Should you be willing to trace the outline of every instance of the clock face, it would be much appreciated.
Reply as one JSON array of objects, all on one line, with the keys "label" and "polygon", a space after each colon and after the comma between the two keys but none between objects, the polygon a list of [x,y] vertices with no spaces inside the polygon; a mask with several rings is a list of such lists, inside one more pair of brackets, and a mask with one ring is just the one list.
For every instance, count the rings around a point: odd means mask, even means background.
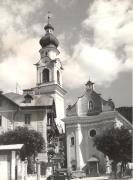
[{"label": "clock face", "polygon": [[56,52],[52,51],[50,51],[49,50],[48,55],[50,58],[50,59],[54,60],[56,57]]}]

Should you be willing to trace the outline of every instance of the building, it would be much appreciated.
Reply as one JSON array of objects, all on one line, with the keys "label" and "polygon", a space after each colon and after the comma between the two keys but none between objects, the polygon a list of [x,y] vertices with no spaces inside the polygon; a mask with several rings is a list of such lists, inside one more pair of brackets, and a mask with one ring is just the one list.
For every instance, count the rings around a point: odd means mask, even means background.
[{"label": "building", "polygon": [[[130,127],[130,123],[115,110],[115,106],[112,100],[110,99],[106,101],[102,98],[100,94],[96,93],[93,88],[94,83],[89,80],[86,84],[86,89],[84,94],[80,97],[74,105],[68,107],[66,111],[66,116],[65,118],[64,101],[64,97],[66,93],[63,87],[62,76],[63,67],[61,61],[58,57],[59,53],[58,47],[59,43],[53,33],[55,28],[48,22],[48,24],[44,27],[45,31],[45,35],[40,40],[41,49],[40,50],[40,60],[35,64],[37,72],[37,79],[36,86],[29,89],[23,89],[23,95],[11,92],[9,93],[0,92],[0,133],[12,130],[19,126],[26,127],[41,132],[45,140],[47,147],[48,148],[39,155],[39,161],[49,161],[51,160],[58,165],[59,161],[64,164],[61,152],[67,150],[67,166],[69,170],[81,170],[85,168],[87,169],[88,174],[93,175],[94,173],[98,174],[101,169],[106,170],[107,160],[102,153],[96,150],[93,146],[93,138],[96,134],[100,134],[105,129],[112,126],[120,126],[123,124],[128,127]],[[49,157],[47,152],[52,150],[56,151],[57,156]],[[63,133],[65,121],[65,125],[67,148],[64,141],[65,137]],[[55,147],[53,150],[53,143]]]},{"label": "building", "polygon": [[51,25],[48,20],[48,24],[44,27],[45,31],[45,35],[40,39],[41,50],[39,51],[40,55],[40,60],[35,64],[37,71],[37,79],[36,86],[29,89],[24,89],[22,95],[13,92],[7,93],[1,92],[0,95],[0,134],[7,131],[12,130],[19,126],[26,127],[41,132],[44,138],[47,145],[47,150],[40,155],[42,161],[47,161],[47,152],[50,144],[63,132],[63,123],[61,120],[64,116],[64,96],[66,92],[63,88],[62,77],[62,73],[63,67],[61,61],[58,57],[60,52],[57,48],[59,44],[58,40],[56,38],[53,33],[54,29],[52,25]]},{"label": "building", "polygon": [[123,125],[127,127],[127,128],[131,128],[131,125],[129,121],[128,121],[121,115],[115,110],[115,106],[112,100],[111,99],[107,100],[107,101],[102,98],[101,95],[94,91],[94,83],[89,80],[86,84],[86,86],[84,94],[80,97],[78,99],[73,105],[69,105],[66,111],[66,116],[63,120],[65,123],[67,147],[67,166],[70,171],[75,170],[85,170],[88,175],[92,176],[97,175],[101,172],[108,172],[109,170],[109,162],[108,157],[104,157],[104,155],[93,146],[93,139],[96,135],[101,134],[104,130],[113,126],[119,127]]}]

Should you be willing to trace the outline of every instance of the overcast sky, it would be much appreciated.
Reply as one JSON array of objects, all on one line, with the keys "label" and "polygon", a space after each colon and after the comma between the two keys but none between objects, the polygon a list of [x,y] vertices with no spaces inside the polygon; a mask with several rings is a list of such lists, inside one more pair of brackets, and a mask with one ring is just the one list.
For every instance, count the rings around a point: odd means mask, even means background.
[{"label": "overcast sky", "polygon": [[132,81],[133,59],[133,0],[53,0],[0,0],[0,80],[1,83],[0,88],[7,91],[15,91],[16,82],[18,82],[21,89],[29,88],[35,86],[36,82],[36,68],[32,65],[37,62],[40,57],[38,52],[40,48],[39,41],[44,33],[43,27],[47,22],[47,12],[51,11],[52,15],[51,22],[55,29],[55,34],[60,42],[59,51],[60,49],[60,57],[64,67],[63,77],[64,87],[67,91],[66,100],[66,104],[76,102],[77,97],[83,94],[85,88],[84,84],[90,79],[95,82],[95,88],[98,93],[101,93],[104,98],[112,98],[117,107],[120,106],[131,106],[132,102]]}]

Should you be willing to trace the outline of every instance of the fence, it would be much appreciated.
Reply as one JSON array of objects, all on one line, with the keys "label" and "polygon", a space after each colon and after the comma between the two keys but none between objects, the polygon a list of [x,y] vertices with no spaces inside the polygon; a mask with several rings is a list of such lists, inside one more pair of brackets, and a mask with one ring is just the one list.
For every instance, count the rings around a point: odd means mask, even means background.
[{"label": "fence", "polygon": [[27,159],[23,162],[22,163],[22,173],[21,171],[22,175],[22,180],[46,180],[46,176],[42,176],[40,172],[40,163],[37,159],[36,164],[36,174],[27,174],[27,167],[28,163]]}]

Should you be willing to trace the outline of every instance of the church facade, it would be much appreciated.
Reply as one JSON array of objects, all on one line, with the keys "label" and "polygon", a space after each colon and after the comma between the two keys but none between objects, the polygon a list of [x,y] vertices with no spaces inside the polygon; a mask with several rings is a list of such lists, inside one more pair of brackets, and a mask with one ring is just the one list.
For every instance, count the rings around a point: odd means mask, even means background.
[{"label": "church facade", "polygon": [[115,110],[114,102],[110,99],[106,101],[101,96],[101,95],[96,92],[93,87],[94,83],[89,80],[86,84],[85,90],[84,94],[80,97],[78,99],[73,105],[69,105],[66,111],[66,117],[62,120],[65,124],[66,135],[67,147],[67,166],[70,171],[85,171],[87,175],[91,176],[95,176],[99,174],[104,172],[109,173],[110,171],[110,166],[108,158],[104,156],[101,152],[96,149],[93,144],[93,139],[96,135],[100,135],[103,131],[114,126],[119,127],[123,125],[131,130],[131,124],[120,114]]}]

